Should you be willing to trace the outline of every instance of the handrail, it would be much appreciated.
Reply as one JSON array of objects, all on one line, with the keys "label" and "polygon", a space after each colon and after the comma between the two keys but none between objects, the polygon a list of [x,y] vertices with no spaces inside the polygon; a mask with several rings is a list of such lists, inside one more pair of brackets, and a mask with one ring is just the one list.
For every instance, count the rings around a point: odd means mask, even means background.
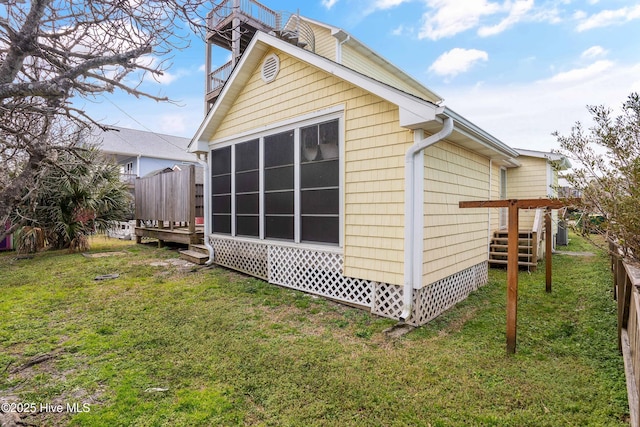
[{"label": "handrail", "polygon": [[539,246],[542,234],[543,227],[544,221],[544,210],[540,208],[536,209],[536,210],[532,228],[532,233],[535,233],[536,239],[535,243],[536,253]]},{"label": "handrail", "polygon": [[275,30],[279,32],[289,32],[300,38],[298,39],[306,44],[306,49],[315,52],[315,35],[312,28],[305,22],[301,19],[299,13],[292,14],[292,13],[282,11],[278,13]]},{"label": "handrail", "polygon": [[213,29],[221,22],[225,20],[232,15],[238,6],[235,6],[236,1],[238,1],[239,6],[238,12],[254,19],[264,25],[272,28],[276,28],[276,23],[279,14],[275,11],[254,0],[230,0],[223,0],[220,4],[216,5],[207,16],[208,27]]},{"label": "handrail", "polygon": [[233,69],[232,61],[229,62],[220,67],[209,74],[209,78],[207,80],[207,93],[212,92],[222,87],[228,79]]}]

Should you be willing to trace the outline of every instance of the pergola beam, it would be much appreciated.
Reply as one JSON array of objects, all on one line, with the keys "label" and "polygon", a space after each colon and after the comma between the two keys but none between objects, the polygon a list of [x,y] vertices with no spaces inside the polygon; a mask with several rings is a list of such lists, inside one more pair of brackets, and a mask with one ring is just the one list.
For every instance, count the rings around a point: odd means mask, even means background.
[{"label": "pergola beam", "polygon": [[546,292],[551,292],[552,248],[551,210],[566,207],[577,203],[580,199],[521,199],[474,201],[459,201],[459,208],[508,208],[508,238],[507,261],[507,329],[506,334],[507,342],[506,347],[507,353],[513,354],[516,350],[518,274],[519,269],[518,265],[519,219],[519,209],[532,209],[545,208],[546,247],[545,261],[546,267]]}]

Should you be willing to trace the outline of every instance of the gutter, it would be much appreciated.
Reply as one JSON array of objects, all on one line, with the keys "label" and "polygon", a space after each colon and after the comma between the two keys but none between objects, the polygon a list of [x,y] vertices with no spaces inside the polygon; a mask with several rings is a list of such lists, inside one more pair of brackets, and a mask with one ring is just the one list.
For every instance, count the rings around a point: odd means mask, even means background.
[{"label": "gutter", "polygon": [[416,227],[422,227],[423,221],[423,204],[415,201],[424,199],[416,190],[422,189],[422,186],[416,186],[415,160],[423,150],[449,136],[453,132],[454,120],[450,117],[446,117],[443,122],[443,127],[439,132],[413,144],[406,153],[405,158],[405,206],[404,213],[405,217],[404,236],[404,278],[403,301],[403,310],[400,316],[400,322],[406,322],[410,317],[412,312],[413,292],[416,281],[421,281],[422,267],[416,272],[423,254],[416,250],[416,246],[422,247],[422,232],[417,232]]},{"label": "gutter", "polygon": [[211,225],[210,202],[209,191],[210,174],[208,161],[201,159],[201,154],[197,153],[197,162],[204,168],[203,192],[204,196],[203,198],[204,212],[204,244],[208,251],[209,258],[205,263],[205,265],[210,266],[214,261],[214,249],[211,245],[208,238],[211,232]]}]

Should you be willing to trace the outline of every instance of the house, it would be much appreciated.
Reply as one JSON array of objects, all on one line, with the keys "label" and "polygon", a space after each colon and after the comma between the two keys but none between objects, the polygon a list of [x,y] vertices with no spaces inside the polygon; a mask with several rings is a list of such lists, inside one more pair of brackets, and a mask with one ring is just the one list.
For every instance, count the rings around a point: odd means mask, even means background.
[{"label": "house", "polygon": [[[267,33],[264,18],[252,26],[252,12],[232,6],[233,0],[221,2],[211,15],[213,28],[224,29],[234,21],[243,32],[230,42],[218,39],[218,33],[210,34],[209,43],[227,45],[235,53],[223,84],[207,86],[208,113],[188,148],[208,163],[205,182],[205,240],[212,262],[253,275],[274,284],[297,289],[366,308],[379,315],[420,326],[446,310],[487,281],[489,248],[493,231],[500,227],[500,214],[482,209],[459,209],[459,201],[521,197],[514,170],[528,168],[520,153],[444,105],[441,98],[342,30],[298,15],[273,20],[284,24]],[[546,192],[549,176],[537,173],[530,181],[540,181]],[[208,70],[211,82],[218,82],[217,72]],[[531,154],[532,162],[548,162]]]},{"label": "house", "polygon": [[193,164],[197,165],[196,157],[187,151],[190,140],[186,138],[127,128],[112,126],[109,131],[100,131],[95,137],[101,151],[111,156],[120,167],[123,180],[132,184],[136,177],[142,177],[160,170]]}]

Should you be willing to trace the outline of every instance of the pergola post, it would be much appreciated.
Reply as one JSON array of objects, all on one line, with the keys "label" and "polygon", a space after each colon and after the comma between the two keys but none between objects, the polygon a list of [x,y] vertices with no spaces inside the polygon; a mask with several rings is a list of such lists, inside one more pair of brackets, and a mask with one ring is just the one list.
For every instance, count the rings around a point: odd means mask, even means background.
[{"label": "pergola post", "polygon": [[510,200],[468,201],[459,202],[459,208],[508,208],[508,234],[507,273],[507,353],[514,354],[516,349],[517,317],[517,293],[518,289],[519,227],[518,219],[519,209],[545,208],[546,244],[546,291],[551,293],[552,250],[551,241],[552,237],[551,224],[551,209],[557,209],[577,203],[579,199],[514,199]]},{"label": "pergola post", "polygon": [[519,268],[518,264],[519,256],[519,209],[516,200],[510,200],[508,208],[508,234],[507,279],[507,341],[506,348],[508,353],[515,354],[516,346],[517,322],[517,305],[518,283],[518,274]]},{"label": "pergola post", "polygon": [[546,283],[546,292],[551,294],[552,290],[552,240],[553,236],[552,229],[552,219],[551,217],[552,213],[551,209],[547,207],[545,210],[545,261]]}]

